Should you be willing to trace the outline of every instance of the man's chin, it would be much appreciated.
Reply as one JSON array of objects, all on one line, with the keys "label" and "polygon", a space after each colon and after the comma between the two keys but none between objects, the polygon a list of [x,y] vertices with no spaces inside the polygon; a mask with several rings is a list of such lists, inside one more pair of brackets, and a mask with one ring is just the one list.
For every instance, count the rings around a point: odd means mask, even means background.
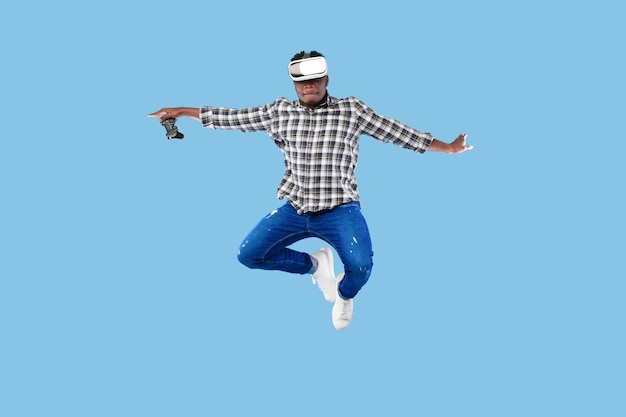
[{"label": "man's chin", "polygon": [[301,97],[301,102],[308,105],[316,105],[322,102],[322,98],[321,100],[318,96],[304,95],[305,96]]}]

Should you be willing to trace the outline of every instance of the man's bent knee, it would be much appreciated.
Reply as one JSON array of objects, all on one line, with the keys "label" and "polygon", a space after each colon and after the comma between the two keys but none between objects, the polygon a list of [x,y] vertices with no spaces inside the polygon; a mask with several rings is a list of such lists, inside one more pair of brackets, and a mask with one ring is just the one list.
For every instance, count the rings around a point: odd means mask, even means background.
[{"label": "man's bent knee", "polygon": [[238,261],[245,266],[252,269],[259,269],[264,262],[264,261],[261,257],[257,256],[255,252],[249,248],[245,242],[240,246],[237,256]]}]

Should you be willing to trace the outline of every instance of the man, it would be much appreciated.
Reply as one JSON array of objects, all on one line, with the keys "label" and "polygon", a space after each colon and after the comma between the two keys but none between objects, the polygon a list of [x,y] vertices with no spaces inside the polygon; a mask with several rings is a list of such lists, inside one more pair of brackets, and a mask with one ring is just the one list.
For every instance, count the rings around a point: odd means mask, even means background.
[{"label": "man", "polygon": [[[278,188],[278,198],[288,200],[285,204],[264,217],[242,242],[238,255],[239,261],[250,268],[277,270],[299,274],[311,273],[327,301],[333,303],[332,320],[336,329],[343,330],[349,325],[353,312],[353,299],[369,279],[373,263],[373,254],[369,231],[360,209],[359,196],[355,175],[358,155],[358,141],[362,134],[421,153],[427,150],[451,153],[460,153],[473,148],[466,144],[466,135],[462,134],[450,143],[443,142],[390,118],[378,114],[354,97],[339,99],[330,96],[326,90],[329,82],[327,62],[323,55],[315,51],[308,53],[303,51],[293,57],[288,67],[290,76],[294,82],[298,100],[290,101],[282,97],[269,104],[257,107],[240,109],[208,107],[194,108],[164,108],[149,115],[163,121],[169,118],[191,117],[201,121],[204,127],[219,129],[234,129],[246,132],[265,131],[282,151],[285,163],[285,174]],[[337,251],[343,266],[343,272],[335,277],[333,254],[329,247],[309,255],[289,248],[293,243],[308,237],[317,237],[329,243]]]}]

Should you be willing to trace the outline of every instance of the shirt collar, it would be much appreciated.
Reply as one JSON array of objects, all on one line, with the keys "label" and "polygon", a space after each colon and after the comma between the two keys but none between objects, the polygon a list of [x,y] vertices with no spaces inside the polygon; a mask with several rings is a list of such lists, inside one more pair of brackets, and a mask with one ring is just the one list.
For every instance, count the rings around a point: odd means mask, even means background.
[{"label": "shirt collar", "polygon": [[[314,110],[331,107],[336,104],[336,100],[335,98],[330,96],[327,91],[326,96],[326,100],[320,103],[318,106],[310,110]],[[294,101],[296,102],[295,103],[298,107],[305,108],[301,103],[299,99]]]}]

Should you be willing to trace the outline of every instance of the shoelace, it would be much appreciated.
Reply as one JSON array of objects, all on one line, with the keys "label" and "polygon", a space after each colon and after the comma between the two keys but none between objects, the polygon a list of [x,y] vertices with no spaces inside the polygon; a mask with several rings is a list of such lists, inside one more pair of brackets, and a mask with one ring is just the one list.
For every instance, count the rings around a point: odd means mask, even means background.
[{"label": "shoelace", "polygon": [[325,284],[327,283],[325,283],[320,280],[316,280],[316,278],[312,276],[311,275],[313,285],[317,284],[321,291],[324,293],[328,292],[333,290],[332,286],[329,290]]},{"label": "shoelace", "polygon": [[345,300],[344,300],[339,297],[339,302],[341,302],[340,319],[347,320],[351,319],[350,318],[349,313],[349,302]]},{"label": "shoelace", "polygon": [[324,283],[320,280],[315,280],[317,279],[313,278],[313,284],[317,284],[322,291],[324,291],[324,287],[325,287]]}]

